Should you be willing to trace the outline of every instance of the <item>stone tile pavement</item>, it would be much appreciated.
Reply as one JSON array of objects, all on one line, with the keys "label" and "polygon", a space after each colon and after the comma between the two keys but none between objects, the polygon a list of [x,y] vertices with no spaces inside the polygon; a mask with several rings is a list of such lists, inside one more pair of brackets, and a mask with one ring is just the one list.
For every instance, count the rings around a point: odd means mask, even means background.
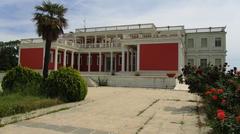
[{"label": "stone tile pavement", "polygon": [[156,89],[136,88],[98,87],[90,87],[86,100],[92,100],[87,103],[71,109],[54,113],[36,118],[12,124],[0,128],[0,134],[74,134],[201,134],[206,133],[204,129],[198,127],[199,117],[196,113],[197,101],[199,98],[192,94],[187,93],[187,91],[165,90]]}]

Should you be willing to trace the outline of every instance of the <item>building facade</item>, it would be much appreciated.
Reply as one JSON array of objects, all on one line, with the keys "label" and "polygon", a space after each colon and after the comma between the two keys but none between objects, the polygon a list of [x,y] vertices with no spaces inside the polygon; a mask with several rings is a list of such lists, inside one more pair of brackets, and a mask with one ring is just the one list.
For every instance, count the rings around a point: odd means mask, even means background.
[{"label": "building facade", "polygon": [[[61,67],[66,66],[70,66],[82,72],[91,73],[124,73],[137,72],[143,75],[157,75],[169,73],[179,73],[184,66],[188,63],[199,66],[205,66],[209,63],[216,65],[222,64],[225,62],[226,52],[226,36],[225,27],[195,28],[197,29],[185,29],[184,26],[178,26],[156,27],[153,23],[147,24],[123,25],[114,26],[99,27],[76,29],[75,32],[67,33],[61,36],[57,41],[52,43],[51,53],[51,57],[49,65],[49,70],[56,70]],[[22,39],[19,48],[19,64],[37,70],[42,70],[44,57],[44,48],[45,42],[40,38],[33,39]]]}]

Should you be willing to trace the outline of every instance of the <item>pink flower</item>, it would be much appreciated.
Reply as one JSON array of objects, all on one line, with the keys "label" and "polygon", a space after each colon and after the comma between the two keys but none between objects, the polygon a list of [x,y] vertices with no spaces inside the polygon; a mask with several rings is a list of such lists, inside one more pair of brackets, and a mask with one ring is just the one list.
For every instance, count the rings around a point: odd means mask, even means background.
[{"label": "pink flower", "polygon": [[225,99],[222,99],[221,104],[224,105],[225,105],[226,101]]}]

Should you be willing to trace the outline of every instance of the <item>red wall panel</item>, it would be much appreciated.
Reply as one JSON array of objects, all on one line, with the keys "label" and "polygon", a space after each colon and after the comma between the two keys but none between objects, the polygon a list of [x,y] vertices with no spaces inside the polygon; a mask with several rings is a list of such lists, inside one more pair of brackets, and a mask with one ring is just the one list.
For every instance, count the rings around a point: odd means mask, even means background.
[{"label": "red wall panel", "polygon": [[163,70],[161,71],[168,70],[178,70],[178,44],[176,43],[164,43],[160,44],[141,44],[140,47],[140,70],[156,70],[158,71]]},{"label": "red wall panel", "polygon": [[20,60],[21,66],[28,67],[34,69],[42,69],[43,61],[43,48],[21,48],[20,53]]}]

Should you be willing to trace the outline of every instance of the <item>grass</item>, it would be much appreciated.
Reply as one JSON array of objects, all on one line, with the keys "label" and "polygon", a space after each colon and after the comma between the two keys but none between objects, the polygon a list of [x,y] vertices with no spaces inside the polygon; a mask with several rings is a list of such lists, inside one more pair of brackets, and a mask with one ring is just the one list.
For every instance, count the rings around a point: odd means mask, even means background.
[{"label": "grass", "polygon": [[16,114],[23,113],[42,108],[44,108],[60,104],[64,103],[63,102],[57,99],[51,99],[43,97],[31,96],[27,96],[19,94],[12,94],[8,95],[0,96],[0,118]]}]

